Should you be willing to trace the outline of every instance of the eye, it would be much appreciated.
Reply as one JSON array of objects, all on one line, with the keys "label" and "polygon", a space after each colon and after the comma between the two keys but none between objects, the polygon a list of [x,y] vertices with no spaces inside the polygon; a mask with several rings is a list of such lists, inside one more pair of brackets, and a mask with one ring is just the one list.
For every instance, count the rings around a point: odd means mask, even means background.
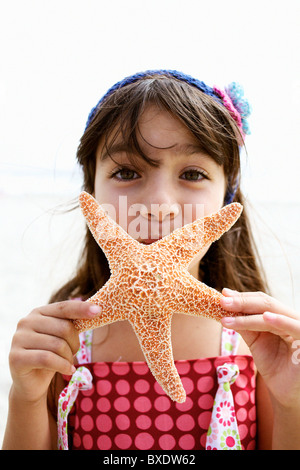
[{"label": "eye", "polygon": [[194,169],[188,169],[182,173],[181,178],[182,179],[189,181],[200,181],[203,179],[208,179],[208,177],[205,171],[204,170]]},{"label": "eye", "polygon": [[133,180],[139,178],[139,176],[136,171],[127,167],[123,167],[116,170],[111,174],[111,178],[114,178],[120,181],[128,181]]}]

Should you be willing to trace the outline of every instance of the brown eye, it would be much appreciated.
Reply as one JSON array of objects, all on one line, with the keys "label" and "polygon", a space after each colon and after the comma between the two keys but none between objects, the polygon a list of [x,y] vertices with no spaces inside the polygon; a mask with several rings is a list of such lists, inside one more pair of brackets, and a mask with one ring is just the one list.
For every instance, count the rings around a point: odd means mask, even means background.
[{"label": "brown eye", "polygon": [[135,171],[129,168],[122,168],[113,173],[112,177],[122,181],[127,180],[125,181],[136,179],[139,177]]},{"label": "brown eye", "polygon": [[204,178],[207,178],[203,171],[190,169],[184,172],[181,177],[182,179],[190,181],[200,181]]}]

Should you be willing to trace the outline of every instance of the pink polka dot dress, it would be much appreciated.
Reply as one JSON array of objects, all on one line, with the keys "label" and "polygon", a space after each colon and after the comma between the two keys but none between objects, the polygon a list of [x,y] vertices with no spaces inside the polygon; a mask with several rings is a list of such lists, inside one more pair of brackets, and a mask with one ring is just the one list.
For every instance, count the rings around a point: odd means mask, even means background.
[{"label": "pink polka dot dress", "polygon": [[75,373],[60,396],[58,410],[58,447],[64,449],[111,450],[210,450],[255,449],[256,432],[255,381],[254,363],[251,356],[236,355],[239,334],[223,328],[222,337],[221,356],[203,359],[174,361],[187,394],[186,402],[182,403],[173,402],[165,393],[153,377],[146,363],[142,362],[133,362],[91,363],[91,344],[92,330],[80,334],[81,347],[77,355],[79,364]]}]

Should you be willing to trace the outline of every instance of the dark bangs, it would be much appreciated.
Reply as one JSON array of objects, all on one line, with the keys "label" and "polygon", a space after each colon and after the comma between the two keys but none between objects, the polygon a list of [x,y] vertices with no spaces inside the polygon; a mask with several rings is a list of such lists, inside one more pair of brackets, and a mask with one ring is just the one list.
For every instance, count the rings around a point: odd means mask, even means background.
[{"label": "dark bangs", "polygon": [[83,135],[78,148],[77,157],[79,162],[83,167],[86,191],[94,191],[95,155],[99,142],[102,141],[104,152],[110,157],[110,150],[117,140],[128,148],[130,157],[138,164],[137,158],[141,158],[151,165],[156,165],[156,162],[144,153],[139,144],[139,120],[147,105],[151,104],[169,112],[183,123],[199,142],[200,147],[220,165],[223,165],[225,174],[231,181],[235,181],[239,173],[239,143],[241,139],[239,129],[227,110],[219,101],[203,93],[195,87],[174,78],[158,75],[140,80],[117,90],[108,97],[100,106],[92,122]]}]

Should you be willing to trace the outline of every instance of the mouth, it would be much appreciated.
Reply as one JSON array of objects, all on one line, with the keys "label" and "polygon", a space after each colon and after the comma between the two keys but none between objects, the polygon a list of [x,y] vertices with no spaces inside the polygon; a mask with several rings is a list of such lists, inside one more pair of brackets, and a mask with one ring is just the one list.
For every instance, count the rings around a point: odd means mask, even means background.
[{"label": "mouth", "polygon": [[149,245],[156,242],[160,239],[162,238],[161,236],[161,238],[153,239],[139,239],[138,241],[143,244],[148,245]]}]

